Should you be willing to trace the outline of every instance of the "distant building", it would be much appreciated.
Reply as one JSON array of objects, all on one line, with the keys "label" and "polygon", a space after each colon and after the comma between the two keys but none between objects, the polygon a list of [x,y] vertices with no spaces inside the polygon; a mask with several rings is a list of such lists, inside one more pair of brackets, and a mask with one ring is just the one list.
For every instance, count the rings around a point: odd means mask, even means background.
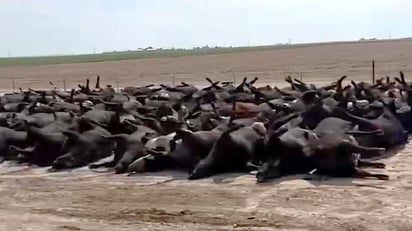
[{"label": "distant building", "polygon": [[144,47],[143,51],[155,51],[156,49],[154,47],[150,46],[145,48]]}]

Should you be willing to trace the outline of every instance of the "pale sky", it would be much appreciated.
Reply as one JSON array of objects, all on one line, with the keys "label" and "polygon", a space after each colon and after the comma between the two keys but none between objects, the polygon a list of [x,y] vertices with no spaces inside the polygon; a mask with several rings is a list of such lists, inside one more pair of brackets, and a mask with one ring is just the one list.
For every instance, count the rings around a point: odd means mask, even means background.
[{"label": "pale sky", "polygon": [[55,54],[76,54],[109,51],[135,49],[148,46],[161,47],[179,47],[188,48],[207,45],[216,46],[229,46],[262,45],[288,42],[289,37],[293,43],[345,40],[356,40],[360,38],[387,38],[412,37],[412,1],[407,0],[249,0],[0,0],[0,56],[24,56],[31,56]]}]

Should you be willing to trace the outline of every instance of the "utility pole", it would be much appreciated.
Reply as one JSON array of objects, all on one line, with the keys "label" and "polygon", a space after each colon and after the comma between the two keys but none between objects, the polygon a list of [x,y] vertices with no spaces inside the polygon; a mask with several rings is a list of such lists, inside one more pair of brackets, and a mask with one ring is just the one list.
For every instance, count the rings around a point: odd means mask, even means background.
[{"label": "utility pole", "polygon": [[11,53],[9,48],[8,50],[8,55],[9,59],[11,57]]}]

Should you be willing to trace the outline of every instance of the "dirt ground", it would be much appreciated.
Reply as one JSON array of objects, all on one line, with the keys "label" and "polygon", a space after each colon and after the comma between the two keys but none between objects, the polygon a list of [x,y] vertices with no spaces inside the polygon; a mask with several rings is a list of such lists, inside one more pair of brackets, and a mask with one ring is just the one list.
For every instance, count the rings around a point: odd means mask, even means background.
[{"label": "dirt ground", "polygon": [[[186,174],[174,172],[128,176],[102,172],[97,173],[84,168],[69,172],[49,173],[43,168],[36,168],[5,163],[0,166],[0,230],[98,230],[102,231],[121,230],[412,230],[412,197],[409,193],[412,188],[412,146],[408,145],[396,155],[383,160],[387,165],[386,170],[372,170],[389,174],[390,181],[319,178],[309,179],[305,176],[290,176],[270,183],[256,185],[254,175],[225,174],[199,181],[186,181]],[[208,76],[220,80],[255,76],[260,76],[265,84],[278,82],[283,73],[299,70],[303,72],[304,80],[315,83],[329,82],[344,74],[356,80],[370,79],[370,59],[376,59],[378,75],[396,75],[400,69],[407,74],[412,72],[412,42],[369,43],[350,45],[329,46],[221,55],[124,61],[116,62],[0,68],[0,83],[3,89],[11,89],[10,78],[15,78],[15,84],[22,87],[45,88],[50,80],[57,81],[65,78],[73,83],[83,78],[98,75],[111,84],[118,76],[122,85],[170,81],[170,75],[175,75],[176,79],[203,84],[202,77]]]}]

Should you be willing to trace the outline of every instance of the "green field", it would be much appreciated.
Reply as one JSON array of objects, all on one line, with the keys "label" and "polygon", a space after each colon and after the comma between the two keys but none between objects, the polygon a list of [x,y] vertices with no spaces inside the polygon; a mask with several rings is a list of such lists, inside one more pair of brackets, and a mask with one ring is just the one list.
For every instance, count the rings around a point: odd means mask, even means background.
[{"label": "green field", "polygon": [[294,48],[327,45],[334,45],[355,43],[378,42],[384,42],[390,40],[375,40],[371,41],[351,41],[339,42],[317,43],[312,43],[288,45],[255,46],[251,47],[224,47],[212,48],[190,49],[159,50],[153,51],[134,51],[114,52],[95,54],[74,55],[54,56],[25,57],[5,58],[0,58],[0,67],[30,65],[40,65],[59,64],[74,63],[97,62],[125,60],[150,58],[173,57],[218,54],[243,52],[258,51],[281,49],[289,49]]}]

